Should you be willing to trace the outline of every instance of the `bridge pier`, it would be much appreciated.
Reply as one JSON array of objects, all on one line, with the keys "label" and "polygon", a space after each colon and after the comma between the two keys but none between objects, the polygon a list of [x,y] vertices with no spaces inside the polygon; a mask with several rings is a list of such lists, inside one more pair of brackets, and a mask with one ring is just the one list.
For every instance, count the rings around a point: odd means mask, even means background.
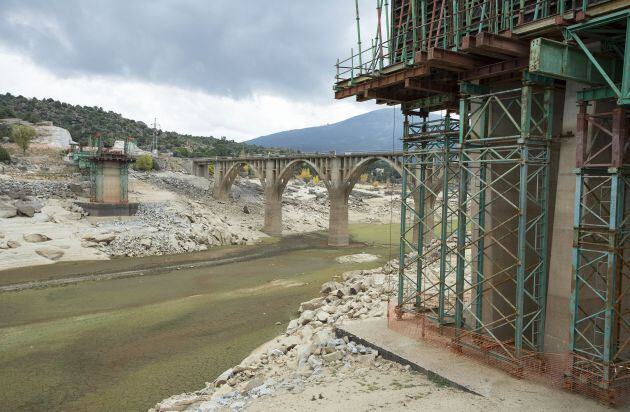
[{"label": "bridge pier", "polygon": [[270,185],[264,188],[264,203],[265,207],[264,214],[264,221],[263,232],[271,236],[282,236],[282,211],[281,198],[282,194],[275,185]]},{"label": "bridge pier", "polygon": [[244,156],[236,158],[218,158],[194,159],[191,166],[193,173],[198,176],[209,176],[208,165],[214,164],[214,182],[213,195],[217,200],[228,201],[230,188],[240,171],[245,164],[260,179],[264,192],[264,203],[265,209],[263,232],[272,236],[282,236],[282,213],[281,198],[286,185],[295,172],[295,168],[307,164],[315,171],[328,190],[330,206],[328,244],[332,246],[345,246],[349,245],[348,206],[349,195],[353,187],[370,164],[382,160],[391,164],[398,172],[402,174],[401,151],[392,153],[349,153],[341,155],[332,154],[301,154],[285,156]]},{"label": "bridge pier", "polygon": [[330,202],[329,217],[328,245],[333,246],[345,246],[349,245],[348,212],[348,202],[349,194],[342,188],[331,188],[329,191],[329,204]]}]

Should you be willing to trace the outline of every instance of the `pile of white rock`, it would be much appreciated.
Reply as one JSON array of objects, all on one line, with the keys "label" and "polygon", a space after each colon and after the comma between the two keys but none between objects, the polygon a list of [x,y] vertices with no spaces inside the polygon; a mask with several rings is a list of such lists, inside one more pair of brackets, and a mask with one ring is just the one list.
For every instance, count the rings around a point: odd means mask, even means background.
[{"label": "pile of white rock", "polygon": [[300,304],[300,317],[289,322],[286,332],[258,348],[238,365],[227,370],[204,388],[196,392],[177,395],[164,400],[149,410],[154,412],[173,411],[196,411],[239,410],[244,408],[256,399],[265,396],[276,396],[285,393],[299,393],[307,387],[327,379],[334,379],[337,372],[352,374],[364,368],[405,368],[380,358],[377,351],[345,338],[335,337],[334,326],[349,320],[386,317],[387,301],[395,298],[397,278],[394,274],[396,263],[391,262],[382,267],[371,270],[360,270],[343,273],[340,282],[326,282],[321,289],[322,296]]},{"label": "pile of white rock", "polygon": [[84,240],[93,243],[83,243],[87,247],[97,247],[111,256],[149,256],[199,251],[221,245],[244,245],[252,242],[247,234],[238,234],[231,231],[228,224],[213,216],[195,212],[195,208],[191,206],[187,211],[180,211],[170,208],[166,203],[141,203],[137,213],[131,220],[98,223],[96,226],[100,232],[107,232],[108,238],[106,242],[95,241],[84,236]]}]

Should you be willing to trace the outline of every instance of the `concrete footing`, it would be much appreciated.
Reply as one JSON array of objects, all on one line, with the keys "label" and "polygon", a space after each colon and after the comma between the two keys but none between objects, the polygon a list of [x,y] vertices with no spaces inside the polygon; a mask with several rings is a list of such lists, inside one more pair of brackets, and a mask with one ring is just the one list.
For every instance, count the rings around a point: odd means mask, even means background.
[{"label": "concrete footing", "polygon": [[84,209],[90,216],[132,216],[136,214],[138,209],[139,204],[137,203],[118,204],[110,203],[75,202],[77,203],[74,203]]},{"label": "concrete footing", "polygon": [[607,410],[607,408],[588,398],[522,379],[518,379],[501,370],[472,359],[459,355],[449,349],[433,345],[398,334],[389,328],[387,319],[367,319],[369,320],[351,321],[335,327],[336,337],[346,337],[363,345],[377,350],[382,358],[409,366],[413,370],[427,375],[432,381],[495,400],[516,399],[536,409],[536,405],[543,405],[548,409],[553,410],[553,404],[561,408],[567,405],[579,405],[582,410]]}]

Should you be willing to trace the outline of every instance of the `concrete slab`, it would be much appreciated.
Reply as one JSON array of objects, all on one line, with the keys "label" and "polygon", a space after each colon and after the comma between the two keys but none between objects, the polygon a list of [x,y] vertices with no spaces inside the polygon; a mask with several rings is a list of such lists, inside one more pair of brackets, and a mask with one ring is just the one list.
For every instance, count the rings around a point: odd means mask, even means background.
[{"label": "concrete slab", "polygon": [[[335,332],[338,337],[346,336],[367,346],[376,349],[383,358],[411,366],[412,369],[428,375],[430,379],[472,393],[498,401],[518,399],[524,405],[531,405],[532,410],[561,410],[570,405],[573,411],[608,411],[613,410],[591,399],[526,380],[520,380],[500,370],[457,354],[446,348],[442,348],[403,336],[388,328],[386,319],[369,319],[349,322],[335,328]],[[626,407],[618,410],[630,410]]]}]

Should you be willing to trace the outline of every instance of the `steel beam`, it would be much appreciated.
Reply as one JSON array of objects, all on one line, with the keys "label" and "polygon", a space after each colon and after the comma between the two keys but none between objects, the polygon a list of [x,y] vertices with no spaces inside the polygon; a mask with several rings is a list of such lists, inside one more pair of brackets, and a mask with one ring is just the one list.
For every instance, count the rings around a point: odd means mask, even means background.
[{"label": "steel beam", "polygon": [[[606,84],[606,81],[597,68],[584,53],[579,47],[573,46],[544,38],[532,39],[529,66],[530,72],[564,80],[572,80],[583,83],[598,85]],[[603,55],[597,55],[600,66],[608,73],[613,81],[617,82],[621,81],[622,71],[622,66],[619,60]]]}]

